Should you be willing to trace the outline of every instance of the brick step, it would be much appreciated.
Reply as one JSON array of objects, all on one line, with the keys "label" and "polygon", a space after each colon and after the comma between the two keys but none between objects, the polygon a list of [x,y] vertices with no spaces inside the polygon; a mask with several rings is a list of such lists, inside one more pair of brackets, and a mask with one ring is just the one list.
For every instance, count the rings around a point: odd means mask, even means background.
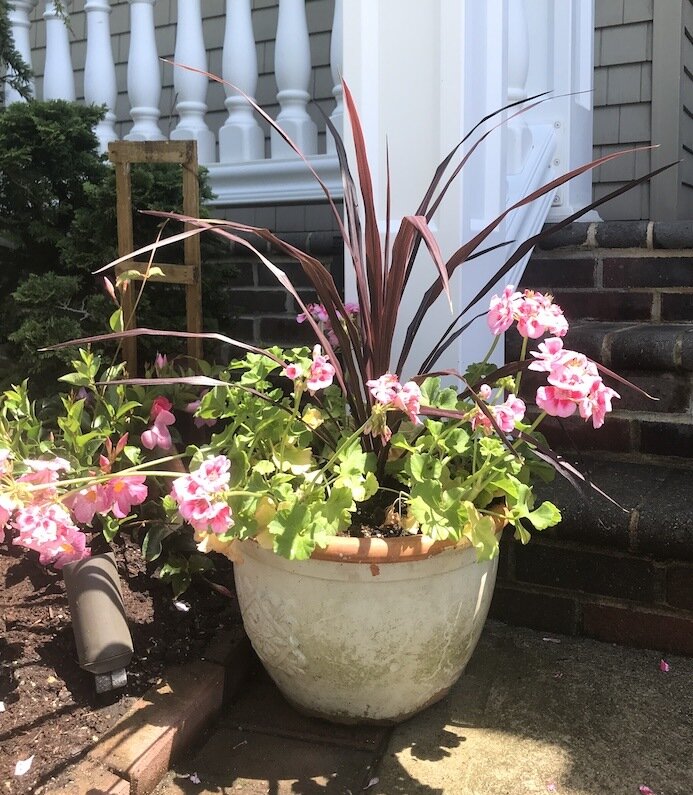
[{"label": "brick step", "polygon": [[[693,623],[693,520],[688,503],[693,484],[693,472],[639,463],[601,462],[592,456],[572,462],[622,507],[618,507],[593,491],[581,495],[562,477],[537,488],[538,499],[550,499],[560,507],[563,519],[559,526],[535,535],[530,545],[522,546],[506,532],[502,545],[497,590],[491,615],[506,621],[524,623],[541,629],[593,635],[602,639],[693,653],[693,639],[689,631]],[[609,636],[601,625],[608,619],[623,630],[622,635]]]}]

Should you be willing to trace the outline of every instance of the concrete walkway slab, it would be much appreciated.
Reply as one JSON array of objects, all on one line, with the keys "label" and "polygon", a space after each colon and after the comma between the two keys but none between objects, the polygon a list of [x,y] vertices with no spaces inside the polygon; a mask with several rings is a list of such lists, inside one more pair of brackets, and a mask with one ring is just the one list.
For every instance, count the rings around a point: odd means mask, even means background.
[{"label": "concrete walkway slab", "polygon": [[296,714],[263,674],[252,679],[238,701],[227,710],[202,750],[176,765],[158,790],[158,795],[289,795],[354,795],[365,791],[369,795],[529,795],[554,792],[560,795],[640,795],[639,786],[649,786],[654,795],[693,795],[693,659],[669,657],[670,672],[660,672],[660,654],[614,646],[579,638],[567,638],[489,622],[465,674],[446,699],[391,731],[370,727],[340,727]]},{"label": "concrete walkway slab", "polygon": [[692,795],[693,785],[693,658],[667,658],[671,668],[667,674],[659,670],[660,655],[651,651],[634,650],[583,639],[554,636],[548,641],[543,633],[489,622],[467,671],[448,698],[396,729],[378,772],[380,782],[371,795],[518,795],[553,792],[565,795],[637,795],[644,784],[657,795]]}]

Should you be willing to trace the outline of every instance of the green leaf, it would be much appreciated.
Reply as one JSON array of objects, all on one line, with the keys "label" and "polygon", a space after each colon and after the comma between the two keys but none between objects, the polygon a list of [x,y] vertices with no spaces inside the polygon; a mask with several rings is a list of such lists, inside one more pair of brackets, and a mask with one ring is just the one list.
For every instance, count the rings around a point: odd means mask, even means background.
[{"label": "green leaf", "polygon": [[109,319],[109,326],[113,332],[122,332],[124,328],[123,315],[122,309],[119,308],[113,312]]},{"label": "green leaf", "polygon": [[310,557],[315,546],[315,542],[307,533],[307,521],[308,507],[302,504],[296,503],[292,506],[278,511],[274,518],[268,525],[268,529],[274,538],[274,552],[286,558],[302,560]]},{"label": "green leaf", "polygon": [[120,528],[122,520],[119,520],[108,513],[107,515],[103,517],[103,521],[102,532],[107,542],[111,543],[117,534]]},{"label": "green leaf", "polygon": [[257,462],[253,467],[253,471],[261,475],[269,475],[273,473],[276,469],[273,463],[266,459],[264,459]]},{"label": "green leaf", "polygon": [[146,534],[142,546],[142,553],[146,561],[150,562],[155,560],[162,554],[162,541],[165,536],[165,528],[160,525],[151,528]]},{"label": "green leaf", "polygon": [[527,517],[536,529],[540,531],[549,527],[554,526],[561,521],[561,514],[558,508],[552,502],[545,501],[535,510],[530,512]]}]

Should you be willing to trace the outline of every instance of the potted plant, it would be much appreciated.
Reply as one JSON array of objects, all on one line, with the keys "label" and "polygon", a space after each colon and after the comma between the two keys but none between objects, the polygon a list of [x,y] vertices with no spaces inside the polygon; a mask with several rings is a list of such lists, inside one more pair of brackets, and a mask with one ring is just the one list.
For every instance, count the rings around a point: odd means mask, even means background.
[{"label": "potted plant", "polygon": [[[362,131],[351,93],[344,85],[344,96],[353,134],[360,191],[353,180],[341,140],[333,127],[344,180],[344,220],[325,188],[354,270],[359,306],[345,304],[329,272],[318,261],[268,231],[238,223],[160,213],[194,227],[129,254],[124,260],[206,230],[250,249],[303,308],[298,321],[309,324],[316,338],[313,348],[262,349],[210,333],[248,352],[217,376],[172,377],[159,382],[208,388],[195,415],[201,420],[220,422],[207,445],[187,447],[188,473],[176,476],[162,502],[171,527],[192,526],[199,551],[223,553],[233,559],[238,593],[246,629],[259,656],[287,698],[304,711],[339,721],[399,721],[443,696],[462,671],[473,650],[486,617],[494,582],[500,534],[507,524],[522,542],[561,519],[552,503],[534,504],[532,481],[559,473],[576,480],[577,474],[548,447],[537,429],[543,414],[566,416],[576,412],[599,427],[618,394],[602,380],[602,374],[624,381],[577,352],[563,349],[566,319],[548,295],[515,292],[510,285],[492,299],[488,321],[497,338],[515,324],[524,339],[521,360],[498,369],[486,358],[464,373],[435,370],[440,355],[466,329],[465,314],[532,249],[540,235],[523,242],[452,323],[421,365],[405,374],[404,367],[422,320],[440,295],[449,294],[449,279],[460,265],[484,252],[483,244],[513,206],[444,261],[428,224],[451,182],[486,133],[476,139],[445,182],[455,151],[442,163],[415,214],[404,218],[394,238],[379,233]],[[432,279],[406,332],[402,351],[394,351],[394,341],[401,302],[422,244],[433,262]],[[259,238],[300,263],[320,301],[307,306],[288,278],[252,241]],[[541,414],[531,421],[517,396],[523,372],[530,368],[546,374],[546,383],[536,392]],[[548,183],[515,207],[554,190],[561,183],[618,155],[609,155]],[[168,563],[164,573],[183,588],[190,569],[182,557]],[[145,329],[131,329],[107,336],[172,334]],[[561,228],[622,188],[555,226]],[[294,144],[260,108],[254,106],[300,155]],[[147,378],[126,380],[133,386],[152,385]]]}]

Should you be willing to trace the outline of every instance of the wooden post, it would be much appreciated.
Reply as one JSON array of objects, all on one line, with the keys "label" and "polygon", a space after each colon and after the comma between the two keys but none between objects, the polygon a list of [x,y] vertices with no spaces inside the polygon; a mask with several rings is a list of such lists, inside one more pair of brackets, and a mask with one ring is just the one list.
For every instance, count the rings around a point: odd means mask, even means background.
[{"label": "wooden post", "polygon": [[[194,218],[199,214],[199,192],[197,146],[194,140],[183,141],[126,141],[110,142],[108,152],[116,171],[116,185],[118,244],[119,257],[125,256],[134,250],[130,169],[132,163],[175,163],[182,166],[183,213]],[[184,241],[184,265],[147,262],[126,261],[116,266],[116,274],[136,270],[145,278],[164,283],[186,285],[186,312],[188,332],[198,333],[202,331],[201,270],[200,236],[194,235]],[[134,288],[131,283],[126,290],[121,289],[124,329],[132,329],[137,327]],[[129,375],[133,377],[137,374],[137,338],[126,338],[123,343],[123,354]],[[201,358],[203,353],[202,340],[197,338],[189,338],[187,347],[190,357]],[[154,265],[163,271],[163,275],[147,277],[148,270]]]}]

